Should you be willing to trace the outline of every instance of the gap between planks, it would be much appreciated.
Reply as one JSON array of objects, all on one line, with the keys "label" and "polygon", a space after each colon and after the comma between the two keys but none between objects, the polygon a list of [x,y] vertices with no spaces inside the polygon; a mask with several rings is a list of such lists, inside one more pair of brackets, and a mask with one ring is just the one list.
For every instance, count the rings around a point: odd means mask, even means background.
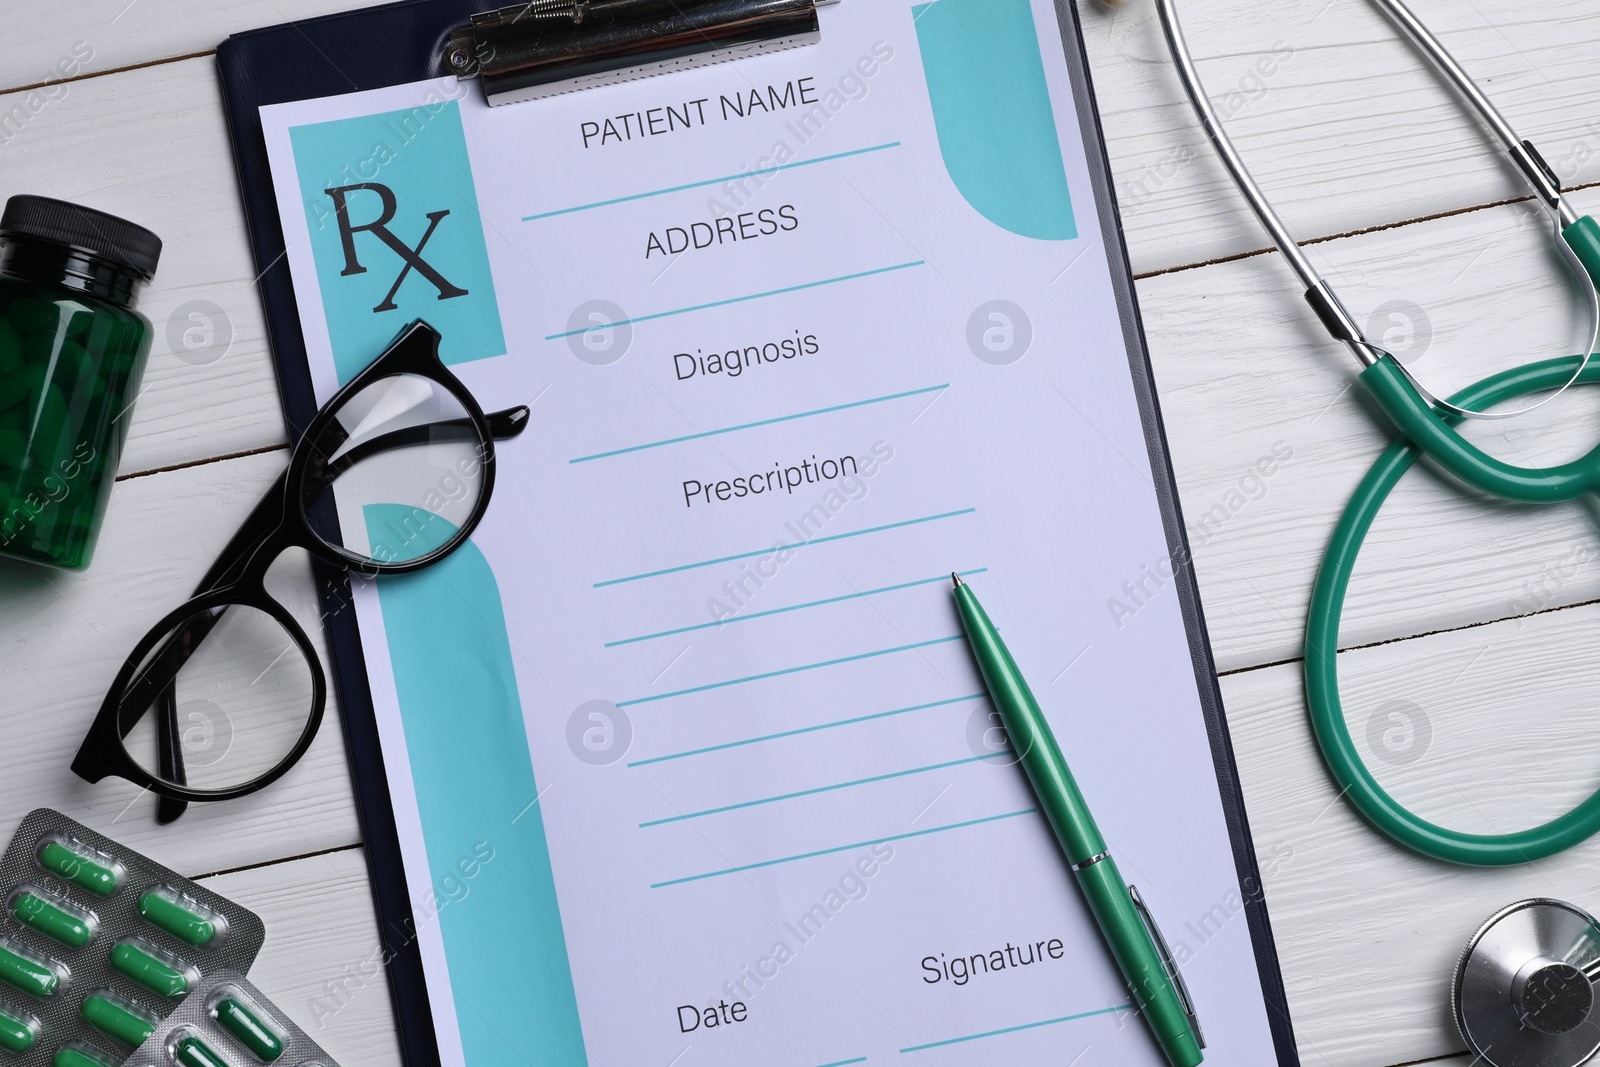
[{"label": "gap between planks", "polygon": [[115,481],[120,482],[222,462],[266,454],[278,451],[287,451],[289,447],[285,442],[208,457],[117,475]]},{"label": "gap between planks", "polygon": [[275,866],[306,859],[315,858],[362,849],[364,844],[358,842],[350,844],[325,848],[203,873],[191,876],[189,880],[197,882],[207,879]]},{"label": "gap between planks", "polygon": [[102,70],[90,71],[69,77],[44,80],[29,84],[0,89],[0,96],[31,91],[54,85],[65,85],[151,67],[181,62],[215,55],[215,49],[206,50],[150,60]]},{"label": "gap between planks", "polygon": [[[1391,1065],[1391,1067],[1419,1067],[1424,1064],[1439,1063],[1469,1055],[1466,1049],[1462,1050],[1405,1062],[1398,1064]],[[1476,1067],[1481,1061],[1474,1060],[1469,1063],[1461,1065],[1463,1067]]]},{"label": "gap between planks", "polygon": [[[1407,635],[1391,637],[1365,643],[1336,647],[1336,654],[1371,649],[1444,634],[1460,632],[1515,620],[1536,618],[1548,614],[1592,606],[1600,604],[1600,597],[1534,611],[1475,621],[1451,627],[1420,631]],[[1304,662],[1304,656],[1279,659],[1218,672],[1218,678],[1237,676],[1274,667]]]},{"label": "gap between planks", "polygon": [[[1527,195],[1429,214],[1390,223],[1378,224],[1333,234],[1315,237],[1296,242],[1300,248],[1429,222],[1532,201],[1535,197]],[[1235,262],[1280,251],[1274,245],[1215,258],[1139,273],[1133,276],[1136,281],[1217,265]],[[1563,187],[1562,196],[1600,186],[1600,181]]]}]

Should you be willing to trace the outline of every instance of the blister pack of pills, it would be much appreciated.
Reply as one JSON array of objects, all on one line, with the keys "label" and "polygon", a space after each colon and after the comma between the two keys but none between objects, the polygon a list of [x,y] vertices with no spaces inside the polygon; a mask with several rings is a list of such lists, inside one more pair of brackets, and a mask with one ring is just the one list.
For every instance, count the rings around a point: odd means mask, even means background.
[{"label": "blister pack of pills", "polygon": [[221,971],[205,976],[199,984],[126,1061],[125,1067],[336,1067],[337,1063],[287,1016],[238,973]]},{"label": "blister pack of pills", "polygon": [[23,819],[0,864],[0,1067],[116,1067],[155,1030],[156,1026],[213,972],[248,970],[264,940],[264,923],[253,913],[55,811],[39,808]]}]

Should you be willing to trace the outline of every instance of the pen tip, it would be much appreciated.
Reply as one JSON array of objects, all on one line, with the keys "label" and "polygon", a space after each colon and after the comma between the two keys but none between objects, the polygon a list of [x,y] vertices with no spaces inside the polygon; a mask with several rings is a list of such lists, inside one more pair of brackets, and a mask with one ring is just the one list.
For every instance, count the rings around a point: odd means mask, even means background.
[{"label": "pen tip", "polygon": [[952,571],[951,576],[954,586],[959,588],[963,585],[960,576],[956,573]]}]

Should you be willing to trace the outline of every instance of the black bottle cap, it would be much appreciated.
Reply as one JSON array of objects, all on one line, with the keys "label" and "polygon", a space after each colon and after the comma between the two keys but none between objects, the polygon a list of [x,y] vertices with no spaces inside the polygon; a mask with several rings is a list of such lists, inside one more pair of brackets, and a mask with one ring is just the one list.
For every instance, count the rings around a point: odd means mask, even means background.
[{"label": "black bottle cap", "polygon": [[52,198],[33,195],[17,195],[9,198],[0,217],[0,237],[25,236],[78,248],[138,274],[147,282],[154,276],[162,246],[161,239],[150,230],[111,214]]}]

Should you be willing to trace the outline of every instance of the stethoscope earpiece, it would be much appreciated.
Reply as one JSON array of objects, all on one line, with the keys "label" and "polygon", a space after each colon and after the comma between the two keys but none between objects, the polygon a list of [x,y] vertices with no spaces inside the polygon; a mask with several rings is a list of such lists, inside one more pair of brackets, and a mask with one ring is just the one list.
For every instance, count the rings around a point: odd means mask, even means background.
[{"label": "stethoscope earpiece", "polygon": [[1578,1067],[1600,1051],[1600,1011],[1596,1010],[1594,981],[1600,978],[1600,924],[1584,910],[1563,901],[1539,897],[1514,903],[1491,916],[1469,941],[1456,968],[1451,993],[1452,1014],[1469,1050],[1487,1067]]}]

